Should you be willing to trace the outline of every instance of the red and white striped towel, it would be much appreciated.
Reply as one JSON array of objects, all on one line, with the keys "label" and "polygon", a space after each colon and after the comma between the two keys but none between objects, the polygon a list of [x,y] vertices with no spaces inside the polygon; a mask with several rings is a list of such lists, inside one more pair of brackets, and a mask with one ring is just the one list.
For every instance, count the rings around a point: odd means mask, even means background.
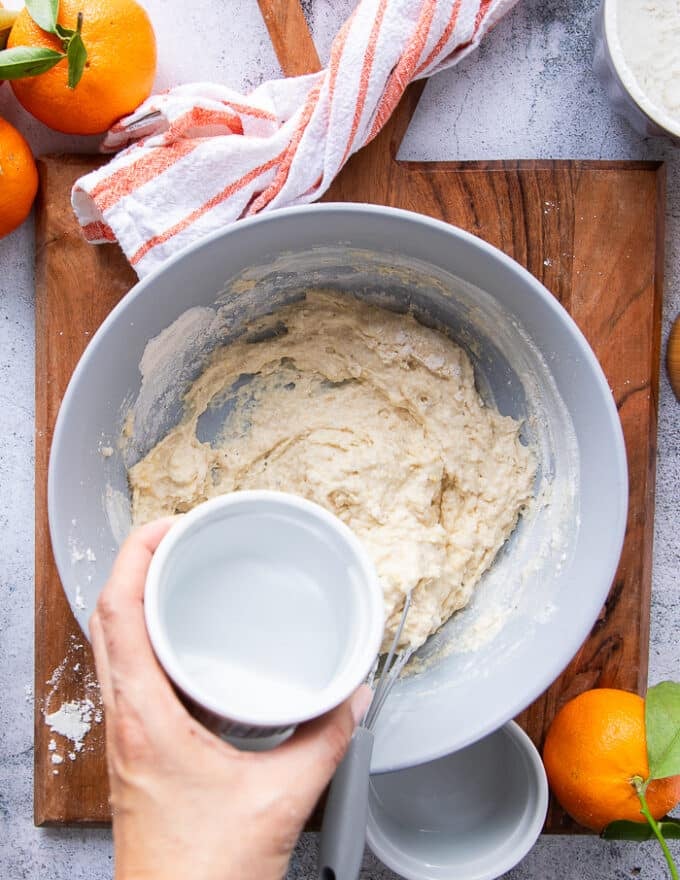
[{"label": "red and white striped towel", "polygon": [[72,204],[87,239],[94,244],[117,240],[138,274],[143,277],[177,251],[207,234],[240,218],[280,207],[311,202],[322,195],[349,157],[377,134],[396,106],[409,82],[432,74],[461,60],[476,47],[483,35],[517,0],[361,0],[334,40],[327,68],[316,74],[267,82],[245,96],[221,85],[201,83],[181,86],[150,98],[109,132],[102,147],[106,151],[122,150],[109,163],[78,180],[72,191]]}]

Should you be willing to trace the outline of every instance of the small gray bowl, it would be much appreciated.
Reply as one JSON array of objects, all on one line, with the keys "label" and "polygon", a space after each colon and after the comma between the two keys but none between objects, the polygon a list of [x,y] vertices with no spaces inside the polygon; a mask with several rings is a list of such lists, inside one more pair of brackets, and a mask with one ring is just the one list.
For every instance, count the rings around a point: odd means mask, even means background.
[{"label": "small gray bowl", "polygon": [[371,777],[367,841],[371,849],[385,865],[410,880],[493,880],[512,868],[529,852],[541,832],[548,807],[548,783],[540,756],[531,740],[515,722],[508,722],[502,728],[471,746],[434,761],[405,770]]}]

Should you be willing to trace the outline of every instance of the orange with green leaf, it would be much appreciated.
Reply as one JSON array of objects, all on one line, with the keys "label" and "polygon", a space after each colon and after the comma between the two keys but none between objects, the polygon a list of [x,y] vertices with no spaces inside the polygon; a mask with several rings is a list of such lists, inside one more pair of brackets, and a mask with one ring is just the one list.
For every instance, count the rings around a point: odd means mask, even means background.
[{"label": "orange with green leaf", "polygon": [[105,131],[120,118],[136,109],[150,94],[156,70],[156,44],[152,25],[144,9],[133,0],[29,0],[25,8],[18,14],[7,39],[7,48],[0,52],[0,78],[9,79],[18,101],[34,116],[52,128],[71,134],[97,134]]},{"label": "orange with green leaf", "polygon": [[550,786],[561,805],[576,821],[610,839],[646,840],[656,836],[663,849],[673,880],[678,880],[678,873],[666,841],[680,836],[680,822],[664,818],[680,801],[680,683],[663,682],[648,691],[646,699],[626,691],[604,688],[587,691],[568,702],[557,714],[546,736],[543,757]]}]

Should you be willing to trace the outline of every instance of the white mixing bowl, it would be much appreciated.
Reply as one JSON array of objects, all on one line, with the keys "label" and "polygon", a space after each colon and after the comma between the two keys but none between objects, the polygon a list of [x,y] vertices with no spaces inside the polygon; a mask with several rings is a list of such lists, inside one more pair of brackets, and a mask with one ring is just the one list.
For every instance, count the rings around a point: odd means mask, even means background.
[{"label": "white mixing bowl", "polygon": [[[298,296],[306,287],[330,287],[398,311],[410,310],[420,321],[440,328],[467,349],[474,365],[478,390],[505,414],[524,419],[523,437],[535,446],[540,463],[536,486],[537,500],[480,584],[469,608],[455,616],[421,651],[422,671],[398,683],[378,725],[372,771],[394,770],[434,759],[479,739],[521,711],[555,679],[577,651],[597,617],[614,576],[624,534],[627,500],[627,470],[619,418],[607,382],[589,346],[565,310],[535,278],[501,252],[464,231],[416,214],[373,206],[324,204],[286,210],[242,222],[191,247],[135,287],[112,312],[91,341],[72,378],[56,424],[49,470],[48,507],[54,554],[67,596],[84,629],[130,520],[126,467],[144,455],[181,417],[183,394],[216,346],[233,339],[248,320]],[[118,446],[125,419],[131,419],[133,442]]]}]

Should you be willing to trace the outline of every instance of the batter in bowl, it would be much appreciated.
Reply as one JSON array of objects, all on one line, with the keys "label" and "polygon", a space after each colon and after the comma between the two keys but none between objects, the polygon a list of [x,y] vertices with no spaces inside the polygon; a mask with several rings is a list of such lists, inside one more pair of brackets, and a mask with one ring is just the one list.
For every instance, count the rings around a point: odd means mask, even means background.
[{"label": "batter in bowl", "polygon": [[[356,532],[373,560],[383,587],[386,616],[385,645],[392,639],[407,593],[412,590],[412,604],[401,641],[418,647],[456,611],[469,603],[474,587],[516,525],[519,516],[531,500],[536,464],[533,452],[519,441],[521,423],[485,405],[475,389],[473,366],[464,351],[439,332],[420,325],[411,315],[399,315],[329,291],[309,291],[304,298],[252,323],[238,340],[219,349],[185,396],[185,418],[129,470],[134,524],[139,525],[158,517],[186,511],[217,494],[246,489],[273,489],[300,494],[331,510]],[[217,438],[201,437],[203,421],[219,415],[225,420]]]}]

